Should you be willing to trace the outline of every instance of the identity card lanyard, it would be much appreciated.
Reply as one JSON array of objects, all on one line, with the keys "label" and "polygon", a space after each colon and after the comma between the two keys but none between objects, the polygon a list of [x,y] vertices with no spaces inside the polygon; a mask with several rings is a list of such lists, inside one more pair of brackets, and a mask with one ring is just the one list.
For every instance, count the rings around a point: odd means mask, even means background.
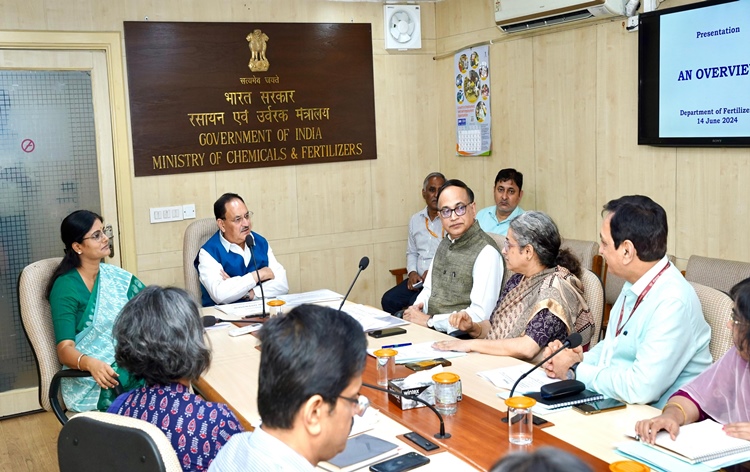
[{"label": "identity card lanyard", "polygon": [[625,302],[623,299],[623,305],[622,305],[616,331],[616,336],[618,336],[623,330],[625,326],[632,316],[635,311],[653,286],[658,279],[667,269],[672,264],[669,261],[656,275],[649,283],[642,293],[638,297],[631,312],[628,318],[622,326],[621,325],[624,313],[624,308]]},{"label": "identity card lanyard", "polygon": [[[438,235],[432,231],[429,225],[429,218],[427,217],[425,217],[425,224],[426,228],[431,235],[436,238],[438,238]],[[443,229],[442,227],[441,239],[444,237],[445,233],[444,227]]]}]

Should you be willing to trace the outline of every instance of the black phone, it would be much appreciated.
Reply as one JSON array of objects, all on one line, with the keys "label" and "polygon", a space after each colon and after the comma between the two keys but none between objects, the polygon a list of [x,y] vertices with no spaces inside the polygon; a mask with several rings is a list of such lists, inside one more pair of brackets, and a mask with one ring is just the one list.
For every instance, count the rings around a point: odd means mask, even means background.
[{"label": "black phone", "polygon": [[605,399],[603,400],[586,403],[573,406],[574,410],[580,413],[588,415],[596,414],[604,411],[625,408],[626,404],[620,401],[613,399]]},{"label": "black phone", "polygon": [[431,451],[439,448],[438,445],[430,441],[417,433],[414,432],[404,433],[404,437],[408,439],[426,451]]},{"label": "black phone", "polygon": [[373,472],[404,472],[428,464],[430,459],[422,455],[415,452],[412,452],[372,465],[368,468]]},{"label": "black phone", "polygon": [[397,335],[404,334],[406,333],[406,330],[402,328],[391,328],[387,329],[377,330],[369,332],[370,337],[379,338]]}]

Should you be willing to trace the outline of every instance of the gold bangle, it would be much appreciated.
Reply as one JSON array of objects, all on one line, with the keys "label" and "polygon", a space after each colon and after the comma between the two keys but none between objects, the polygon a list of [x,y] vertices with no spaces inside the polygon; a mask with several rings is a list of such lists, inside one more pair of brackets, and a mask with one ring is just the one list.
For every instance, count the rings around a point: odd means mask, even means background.
[{"label": "gold bangle", "polygon": [[481,339],[482,337],[483,331],[483,327],[481,323],[480,321],[480,323],[476,323],[480,328],[480,332],[478,336],[477,335],[477,339]]},{"label": "gold bangle", "polygon": [[86,355],[84,354],[80,354],[77,360],[77,369],[80,370],[81,370],[80,363],[81,359]]},{"label": "gold bangle", "polygon": [[662,408],[662,413],[670,406],[674,406],[678,408],[682,413],[684,419],[682,425],[685,425],[687,422],[687,417],[686,413],[684,409],[679,403],[675,402],[669,402]]}]

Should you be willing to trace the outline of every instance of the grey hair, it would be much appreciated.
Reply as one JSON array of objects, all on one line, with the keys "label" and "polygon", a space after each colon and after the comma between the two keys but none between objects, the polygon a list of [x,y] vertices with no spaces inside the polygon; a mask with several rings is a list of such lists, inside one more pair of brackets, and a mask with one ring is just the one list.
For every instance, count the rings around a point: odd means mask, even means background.
[{"label": "grey hair", "polygon": [[531,453],[523,452],[512,453],[505,456],[490,469],[490,472],[591,472],[591,468],[578,458],[567,452],[553,447],[543,447]]},{"label": "grey hair", "polygon": [[561,249],[561,237],[555,223],[547,214],[537,211],[528,211],[511,220],[510,227],[520,247],[532,246],[542,265],[549,268],[559,265],[565,267],[576,276],[580,276],[581,271],[580,262],[576,256],[567,249]]},{"label": "grey hair", "polygon": [[204,338],[204,331],[198,306],[184,290],[172,287],[163,288],[153,284],[141,291],[124,306],[113,327],[113,335],[116,344],[115,357],[117,364],[125,369],[136,378],[145,380],[147,385],[164,384],[182,379],[195,380],[209,367],[211,359],[211,351]]},{"label": "grey hair", "polygon": [[442,179],[443,181],[447,181],[445,177],[442,173],[438,172],[433,172],[429,174],[428,174],[426,178],[424,179],[423,184],[423,191],[426,191],[429,181],[433,178],[438,177]]}]

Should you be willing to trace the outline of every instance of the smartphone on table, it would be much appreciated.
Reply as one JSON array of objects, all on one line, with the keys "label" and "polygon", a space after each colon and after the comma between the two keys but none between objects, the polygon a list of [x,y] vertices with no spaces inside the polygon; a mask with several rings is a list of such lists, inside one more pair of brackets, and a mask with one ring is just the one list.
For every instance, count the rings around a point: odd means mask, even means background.
[{"label": "smartphone on table", "polygon": [[411,452],[373,465],[369,468],[371,472],[404,472],[428,464],[430,459],[422,455],[415,452]]},{"label": "smartphone on table", "polygon": [[406,333],[406,330],[402,328],[389,328],[387,329],[377,330],[369,332],[370,337],[379,338],[397,335],[404,334]]},{"label": "smartphone on table", "polygon": [[626,407],[626,404],[618,400],[612,399],[605,399],[603,400],[576,405],[572,406],[574,410],[580,413],[588,415],[596,414],[605,411],[621,409]]}]

